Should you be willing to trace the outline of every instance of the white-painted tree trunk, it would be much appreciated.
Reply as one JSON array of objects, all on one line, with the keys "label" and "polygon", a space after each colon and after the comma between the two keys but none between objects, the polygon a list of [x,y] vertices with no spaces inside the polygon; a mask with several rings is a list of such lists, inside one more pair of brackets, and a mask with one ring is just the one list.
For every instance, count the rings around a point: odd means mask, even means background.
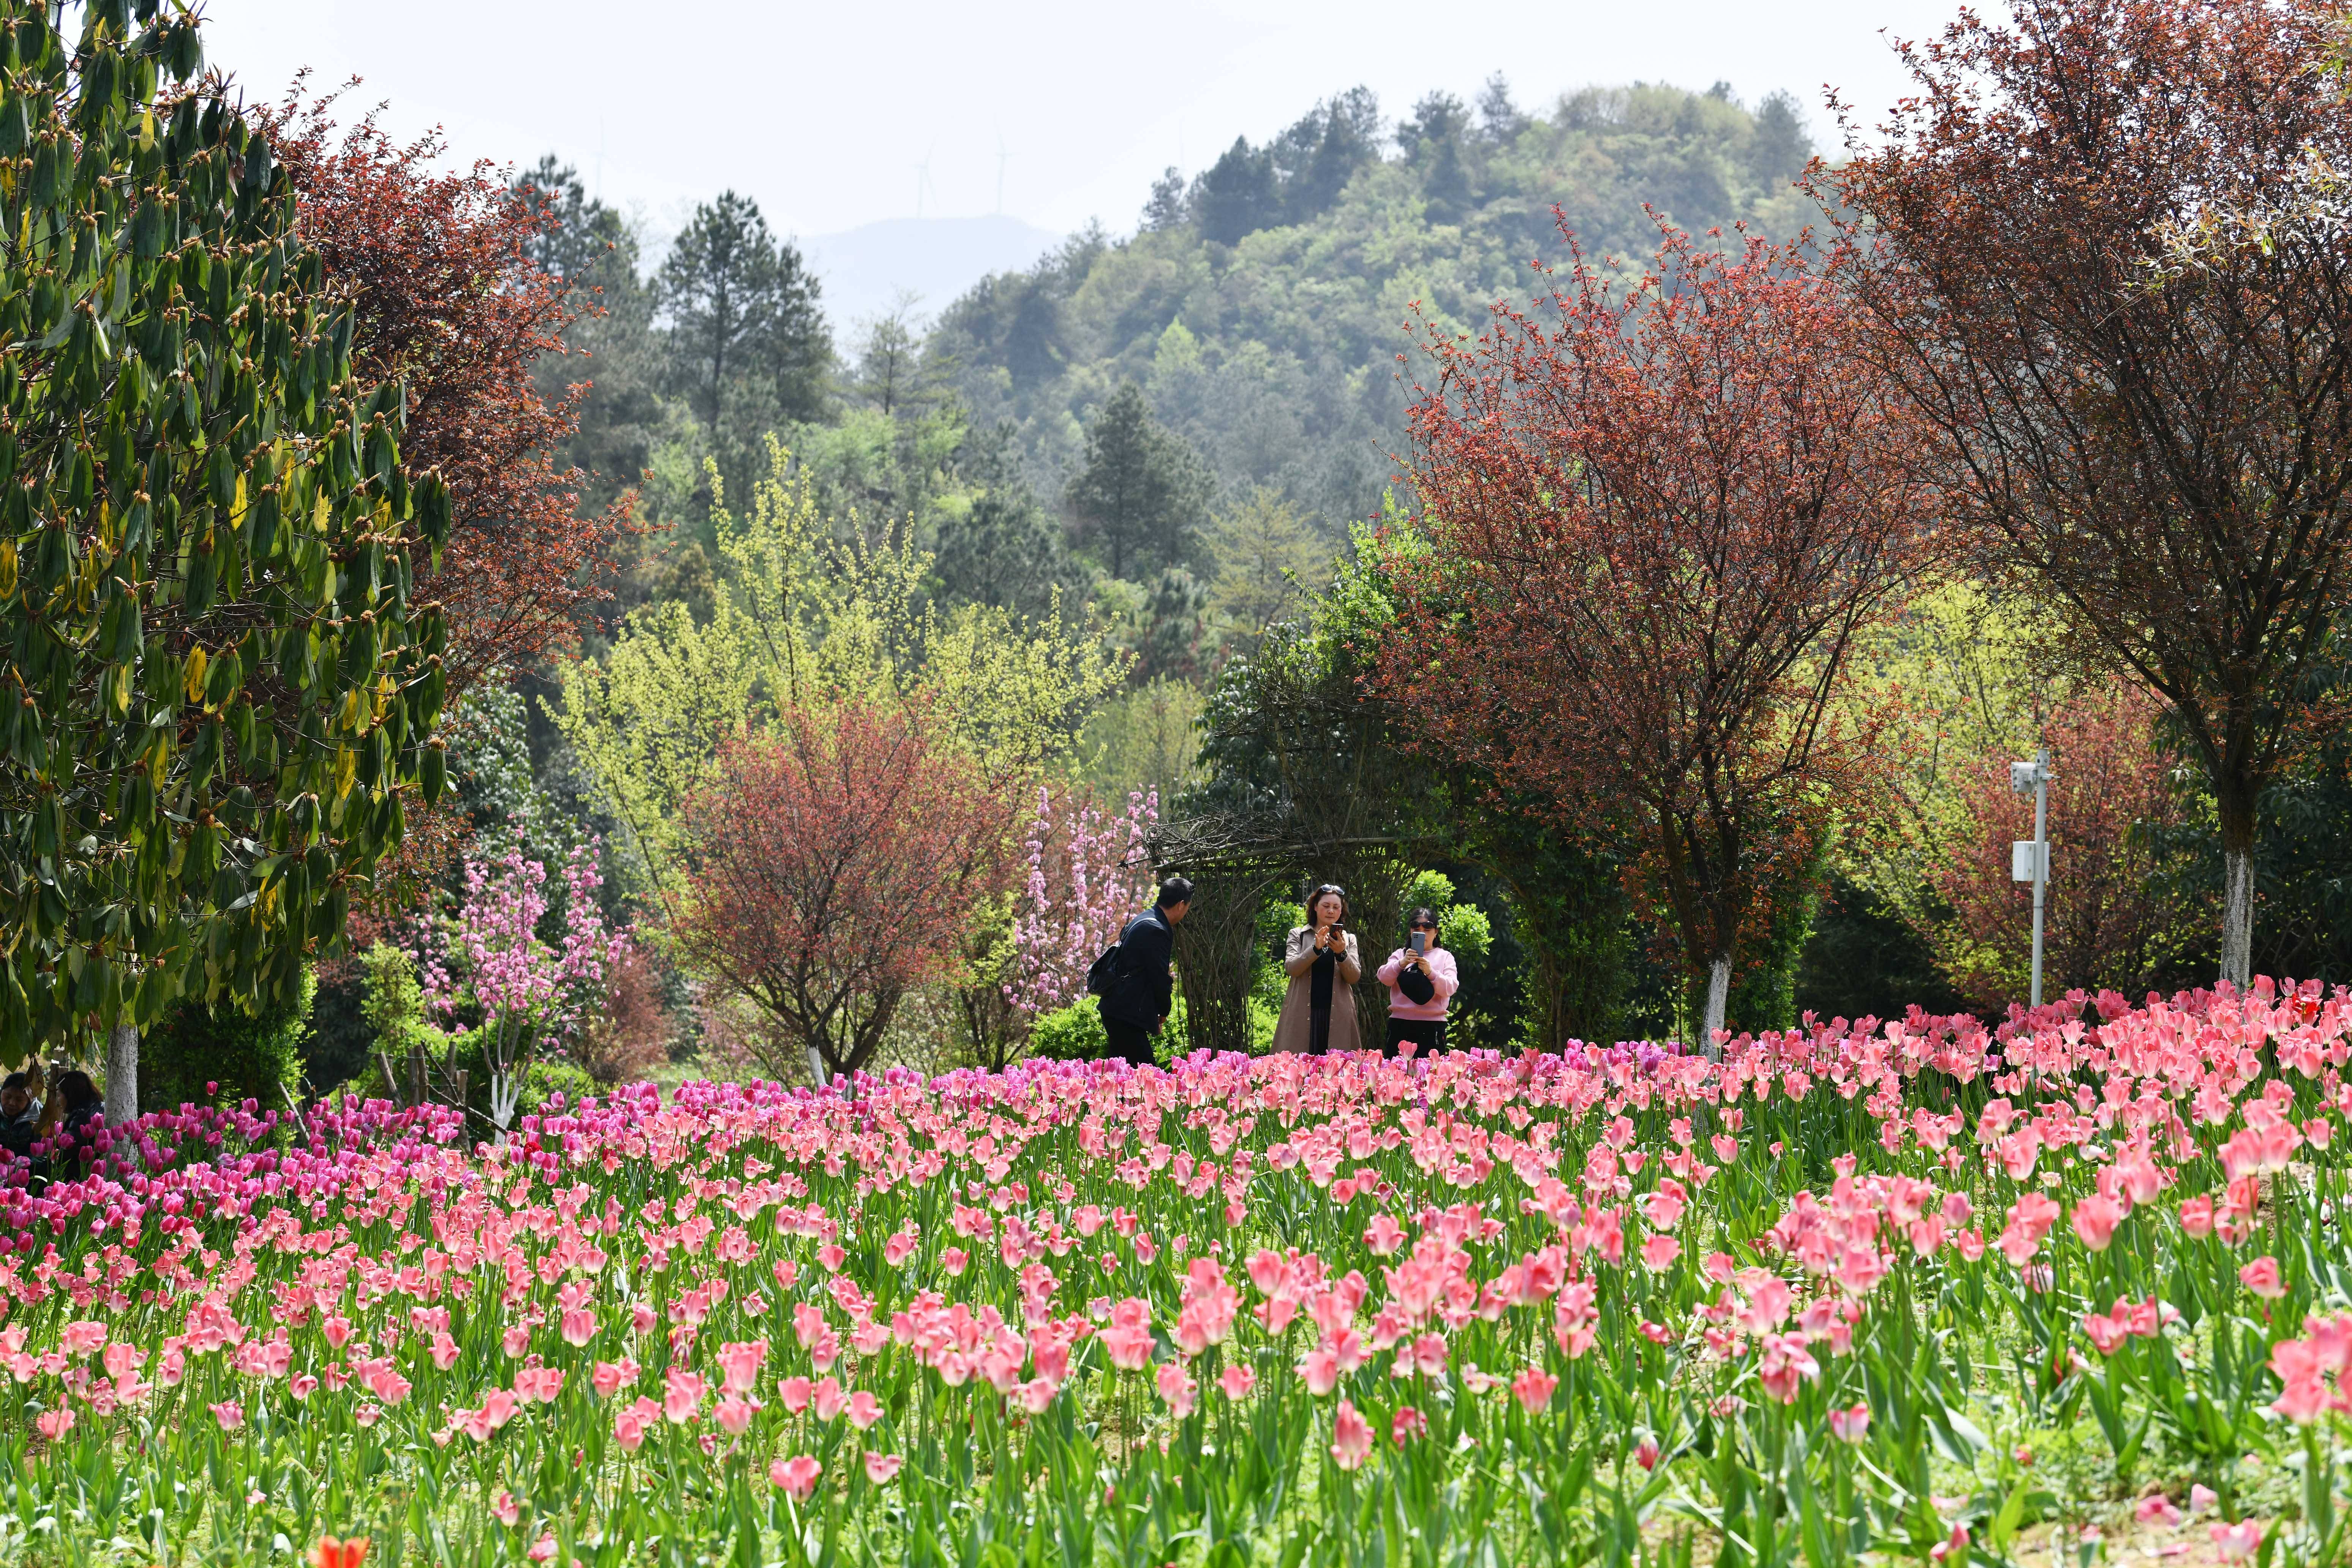
[{"label": "white-painted tree trunk", "polygon": [[816,1047],[813,1043],[806,1046],[806,1053],[813,1081],[818,1087],[824,1087],[828,1080],[824,1060]]},{"label": "white-painted tree trunk", "polygon": [[521,1076],[493,1066],[489,1073],[489,1095],[490,1115],[495,1130],[494,1142],[503,1147],[519,1107]]},{"label": "white-painted tree trunk", "polygon": [[1718,1058],[1720,1049],[1715,1036],[1724,1027],[1732,968],[1730,957],[1725,955],[1715,958],[1710,964],[1706,1001],[1701,1026],[1700,1044],[1705,1054],[1711,1058]]},{"label": "white-painted tree trunk", "polygon": [[105,1068],[104,1114],[109,1128],[121,1128],[137,1118],[138,1112],[139,1033],[136,1025],[126,1021],[116,1024],[110,1033]]},{"label": "white-painted tree trunk", "polygon": [[2224,850],[2224,907],[2219,977],[2242,989],[2250,983],[2253,918],[2253,865],[2252,850]]}]

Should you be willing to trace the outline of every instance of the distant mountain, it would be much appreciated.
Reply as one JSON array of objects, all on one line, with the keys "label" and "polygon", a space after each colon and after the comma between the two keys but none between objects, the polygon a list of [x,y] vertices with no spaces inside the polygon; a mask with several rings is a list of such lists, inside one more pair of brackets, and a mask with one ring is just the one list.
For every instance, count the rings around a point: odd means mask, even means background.
[{"label": "distant mountain", "polygon": [[838,342],[846,342],[860,320],[890,310],[905,290],[919,296],[919,310],[933,316],[991,274],[1026,269],[1060,244],[1063,237],[999,214],[974,217],[907,218],[877,221],[843,233],[810,237],[801,242],[804,257],[822,279],[822,302]]}]

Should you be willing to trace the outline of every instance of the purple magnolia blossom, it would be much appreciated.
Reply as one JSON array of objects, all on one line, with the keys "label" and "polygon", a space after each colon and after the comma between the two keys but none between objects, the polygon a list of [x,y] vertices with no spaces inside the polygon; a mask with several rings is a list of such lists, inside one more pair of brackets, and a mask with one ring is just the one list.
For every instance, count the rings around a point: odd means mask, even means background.
[{"label": "purple magnolia blossom", "polygon": [[490,1078],[492,1120],[502,1132],[510,1123],[519,1095],[520,1069],[536,1049],[560,1050],[604,1001],[610,970],[630,949],[627,933],[606,929],[595,895],[603,881],[594,841],[574,849],[561,871],[567,892],[562,937],[552,944],[536,934],[548,908],[546,866],[514,851],[488,866],[468,858],[465,866],[466,891],[457,911],[428,943],[419,963],[426,1012],[447,1021],[469,1004],[482,1014],[481,1039]]},{"label": "purple magnolia blossom", "polygon": [[1041,784],[1027,849],[1028,878],[1015,918],[1013,970],[1003,991],[1015,1008],[1029,1018],[1066,1005],[1084,995],[1085,976],[1095,957],[1114,941],[1151,881],[1147,837],[1158,818],[1157,792],[1130,792],[1124,816],[1109,816],[1090,802],[1067,802],[1058,814],[1050,790]]}]

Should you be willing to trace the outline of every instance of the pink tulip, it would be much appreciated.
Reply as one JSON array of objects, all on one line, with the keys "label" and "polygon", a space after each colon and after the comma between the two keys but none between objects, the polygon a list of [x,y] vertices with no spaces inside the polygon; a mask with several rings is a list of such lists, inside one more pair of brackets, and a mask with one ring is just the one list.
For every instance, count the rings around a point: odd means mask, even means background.
[{"label": "pink tulip", "polygon": [[2104,1252],[2110,1245],[2116,1229],[2125,1216],[2125,1212],[2117,1204],[2104,1195],[2094,1194],[2082,1199],[2075,1205],[2072,1217],[2073,1227],[2081,1240],[2093,1252]]},{"label": "pink tulip", "polygon": [[1511,1394],[1529,1415],[1536,1414],[1547,1406],[1559,1384],[1559,1378],[1532,1365],[1523,1369],[1509,1384]]},{"label": "pink tulip", "polygon": [[756,1413],[756,1407],[740,1397],[730,1394],[719,1400],[714,1410],[714,1417],[723,1431],[731,1436],[740,1436],[749,1429]]},{"label": "pink tulip", "polygon": [[662,1408],[665,1417],[673,1424],[684,1424],[692,1420],[698,1413],[706,1384],[699,1374],[673,1366],[667,1373]]},{"label": "pink tulip", "polygon": [[614,1422],[615,1438],[625,1451],[634,1453],[643,1445],[646,1435],[647,1416],[635,1405],[617,1410]]},{"label": "pink tulip", "polygon": [[804,1501],[813,1495],[821,1475],[821,1466],[814,1458],[803,1455],[772,1462],[769,1471],[769,1479],[772,1484],[797,1501]]},{"label": "pink tulip", "polygon": [[1828,1420],[1832,1435],[1840,1440],[1857,1445],[1864,1441],[1871,1423],[1871,1412],[1866,1404],[1857,1404],[1848,1407],[1830,1411]]},{"label": "pink tulip", "polygon": [[768,1351],[767,1342],[763,1339],[750,1342],[730,1342],[722,1346],[718,1358],[723,1373],[725,1390],[730,1393],[740,1394],[748,1393],[753,1387]]},{"label": "pink tulip", "polygon": [[1682,1251],[1682,1244],[1675,1237],[1663,1234],[1654,1234],[1645,1239],[1640,1250],[1640,1256],[1644,1266],[1654,1272],[1662,1272],[1675,1262]]},{"label": "pink tulip", "polygon": [[2239,1275],[2241,1281],[2249,1291],[2264,1300],[2274,1300],[2284,1296],[2286,1288],[2275,1258],[2263,1255],[2241,1268]]},{"label": "pink tulip", "polygon": [[1160,1397],[1169,1406],[1171,1416],[1179,1421],[1187,1417],[1194,1409],[1198,1393],[1198,1383],[1188,1374],[1181,1363],[1171,1361],[1160,1364],[1156,1373],[1155,1383]]},{"label": "pink tulip", "polygon": [[1330,1451],[1335,1462],[1343,1469],[1353,1470],[1361,1467],[1372,1449],[1375,1436],[1370,1424],[1360,1415],[1351,1402],[1343,1399],[1339,1402],[1334,1417],[1334,1439]]},{"label": "pink tulip", "polygon": [[2262,1527],[2254,1521],[2242,1521],[2235,1523],[2215,1523],[2208,1526],[2209,1535],[2221,1562],[2231,1562],[2242,1560],[2252,1555],[2261,1543]]},{"label": "pink tulip", "polygon": [[222,1431],[236,1431],[243,1426],[245,1418],[241,1405],[237,1401],[231,1400],[211,1404],[209,1407]]},{"label": "pink tulip", "polygon": [[894,1479],[904,1463],[903,1456],[893,1454],[887,1455],[869,1450],[864,1454],[864,1468],[869,1481],[876,1485],[885,1485]]}]

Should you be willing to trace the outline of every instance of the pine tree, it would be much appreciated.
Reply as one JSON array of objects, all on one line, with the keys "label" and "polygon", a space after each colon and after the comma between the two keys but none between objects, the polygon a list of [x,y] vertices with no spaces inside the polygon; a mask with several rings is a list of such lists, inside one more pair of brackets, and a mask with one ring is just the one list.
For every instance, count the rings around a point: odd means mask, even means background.
[{"label": "pine tree", "polygon": [[1280,221],[1282,210],[1276,170],[1268,151],[1252,148],[1241,136],[1195,183],[1191,205],[1204,238],[1232,246],[1249,234]]},{"label": "pine tree", "polygon": [[1084,541],[1102,555],[1112,576],[1122,578],[1153,568],[1185,564],[1192,561],[1213,490],[1213,480],[1189,445],[1157,424],[1139,388],[1125,384],[1099,411],[1087,437],[1085,467],[1069,486],[1065,500]]},{"label": "pine tree", "polygon": [[665,259],[656,279],[657,300],[669,330],[671,388],[684,396],[714,448],[748,443],[776,421],[814,419],[824,413],[825,380],[834,353],[818,302],[819,287],[794,246],[775,239],[755,203],[730,191],[700,206]]}]

